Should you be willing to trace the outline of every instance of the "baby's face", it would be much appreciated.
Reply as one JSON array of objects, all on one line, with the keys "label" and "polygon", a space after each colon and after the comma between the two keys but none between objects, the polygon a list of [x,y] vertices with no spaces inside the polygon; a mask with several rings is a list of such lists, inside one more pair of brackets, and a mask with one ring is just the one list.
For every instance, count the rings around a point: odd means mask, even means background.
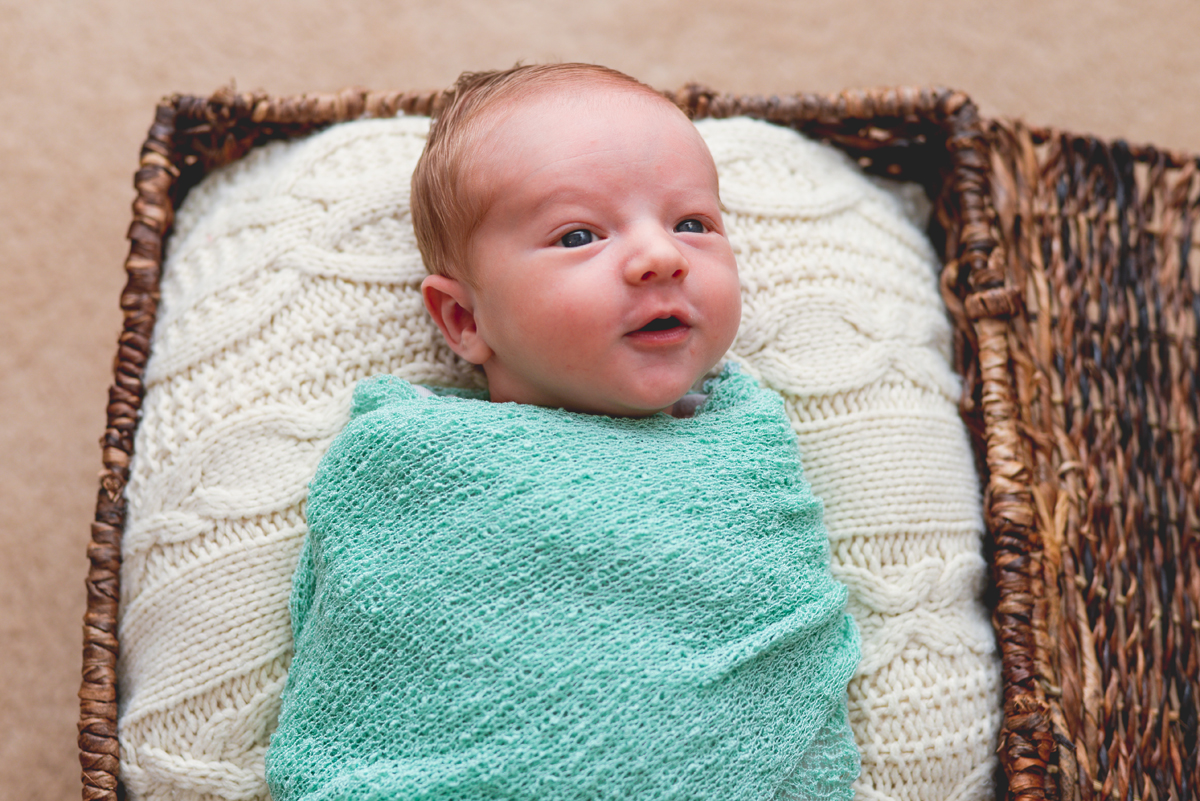
[{"label": "baby's face", "polygon": [[667,409],[722,358],[737,333],[741,307],[736,263],[722,221],[715,168],[706,146],[691,123],[666,104],[622,89],[576,98],[564,93],[524,103],[499,121],[478,161],[475,189],[491,202],[469,246],[467,270],[474,280],[469,292],[477,334],[491,354],[482,362],[493,401],[513,401],[599,414],[641,416]]}]

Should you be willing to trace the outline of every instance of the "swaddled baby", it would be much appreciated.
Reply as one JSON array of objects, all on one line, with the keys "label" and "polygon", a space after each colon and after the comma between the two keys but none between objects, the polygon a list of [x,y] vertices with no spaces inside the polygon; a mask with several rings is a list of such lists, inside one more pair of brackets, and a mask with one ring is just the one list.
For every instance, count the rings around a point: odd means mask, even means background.
[{"label": "swaddled baby", "polygon": [[421,285],[427,310],[456,354],[484,370],[488,392],[428,391],[384,375],[356,388],[351,422],[331,447],[309,489],[307,535],[290,602],[296,650],[266,768],[274,799],[849,799],[859,761],[846,718],[845,688],[860,654],[843,587],[832,579],[821,505],[808,488],[782,400],[730,366],[702,384],[706,396],[697,410],[690,390],[716,367],[737,333],[741,307],[736,263],[722,223],[715,166],[702,139],[682,112],[646,86],[608,69],[566,63],[463,76],[434,126],[413,178],[413,224],[430,274]]}]

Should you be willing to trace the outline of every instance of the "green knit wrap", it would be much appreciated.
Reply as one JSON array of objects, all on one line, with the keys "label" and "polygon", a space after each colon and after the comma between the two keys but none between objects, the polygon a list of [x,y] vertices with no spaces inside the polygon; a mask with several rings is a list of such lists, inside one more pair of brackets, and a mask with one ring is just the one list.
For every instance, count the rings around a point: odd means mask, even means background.
[{"label": "green knit wrap", "polygon": [[352,421],[331,447],[311,484],[307,512],[310,529],[294,579],[291,608],[295,653],[266,765],[274,799],[472,800],[850,799],[859,764],[846,714],[846,687],[860,656],[856,629],[845,609],[846,589],[832,578],[821,504],[804,480],[795,438],[778,396],[734,370],[709,383],[710,398],[693,418],[613,418],[455,396],[421,397],[410,384],[386,375],[356,388]]}]

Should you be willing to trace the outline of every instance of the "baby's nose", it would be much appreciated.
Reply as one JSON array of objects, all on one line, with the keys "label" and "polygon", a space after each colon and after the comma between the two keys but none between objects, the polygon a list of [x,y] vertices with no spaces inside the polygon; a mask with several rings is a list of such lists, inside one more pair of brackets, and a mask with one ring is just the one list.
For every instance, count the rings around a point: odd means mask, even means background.
[{"label": "baby's nose", "polygon": [[655,232],[639,237],[636,248],[625,264],[625,276],[627,281],[634,284],[640,284],[671,279],[678,280],[684,278],[688,272],[687,259],[667,232]]}]

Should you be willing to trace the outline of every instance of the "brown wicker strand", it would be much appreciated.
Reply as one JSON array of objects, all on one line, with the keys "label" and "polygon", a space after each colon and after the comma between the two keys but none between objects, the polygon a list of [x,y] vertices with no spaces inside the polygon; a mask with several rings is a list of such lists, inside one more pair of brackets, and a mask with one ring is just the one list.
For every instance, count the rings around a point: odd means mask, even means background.
[{"label": "brown wicker strand", "polygon": [[142,379],[157,309],[163,240],[174,218],[170,192],[178,172],[170,160],[174,108],[161,104],[143,150],[135,180],[137,195],[133,205],[133,220],[128,235],[132,245],[126,262],[127,282],[119,301],[125,317],[114,366],[114,382],[110,389],[106,431],[101,440],[103,465],[89,552],[90,567],[87,579],[88,605],[84,620],[84,640],[78,741],[82,771],[83,799],[113,801],[118,797],[119,751],[116,728],[117,701],[116,668],[118,645],[116,623],[120,581],[120,544],[125,515],[124,485],[127,480],[142,392]]},{"label": "brown wicker strand", "polygon": [[1034,618],[1035,664],[1057,743],[1059,788],[1064,798],[1189,798],[1195,795],[1200,767],[1197,744],[1200,661],[1196,652],[1200,595],[1197,426],[1200,373],[1200,261],[1196,257],[1197,165],[1190,157],[999,122],[991,126],[994,154],[993,186],[1004,240],[1011,250],[1010,279],[1025,292],[1028,315],[1012,321],[1012,359],[1027,386],[1017,408],[1030,455],[1041,542],[1031,541],[1030,558],[1041,561],[1042,571],[1031,573],[1031,596],[1046,598],[1046,614]]}]

